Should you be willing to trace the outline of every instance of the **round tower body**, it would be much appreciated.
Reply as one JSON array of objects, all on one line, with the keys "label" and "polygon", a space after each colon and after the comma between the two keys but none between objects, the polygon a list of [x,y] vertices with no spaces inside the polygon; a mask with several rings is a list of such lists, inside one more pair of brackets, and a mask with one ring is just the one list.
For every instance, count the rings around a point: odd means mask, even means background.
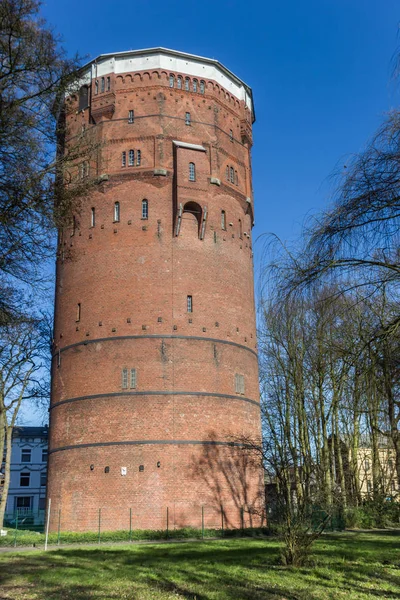
[{"label": "round tower body", "polygon": [[161,49],[100,56],[85,68],[79,92],[67,98],[65,110],[70,139],[92,135],[100,145],[96,158],[76,166],[80,177],[96,177],[96,183],[60,235],[58,252],[50,430],[48,493],[51,529],[80,531],[100,529],[159,529],[184,527],[233,527],[261,525],[263,516],[263,474],[244,448],[244,438],[260,439],[260,416],[251,235],[253,212],[250,153],[253,112],[251,89],[217,61]]}]

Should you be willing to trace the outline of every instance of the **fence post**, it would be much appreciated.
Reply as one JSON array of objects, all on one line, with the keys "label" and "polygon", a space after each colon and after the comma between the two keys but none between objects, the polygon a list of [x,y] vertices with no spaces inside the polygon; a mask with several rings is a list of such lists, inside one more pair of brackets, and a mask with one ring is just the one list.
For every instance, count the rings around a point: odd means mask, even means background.
[{"label": "fence post", "polygon": [[223,506],[221,503],[221,534],[223,538],[224,536],[224,517]]},{"label": "fence post", "polygon": [[18,521],[18,511],[17,509],[16,516],[15,525],[14,542],[14,547],[16,547],[17,543],[17,539]]},{"label": "fence post", "polygon": [[204,539],[204,505],[202,505],[202,539]]},{"label": "fence post", "polygon": [[129,538],[130,543],[132,540],[132,509],[130,506],[130,519],[129,519],[130,521]]},{"label": "fence post", "polygon": [[60,531],[61,513],[61,509],[59,509],[58,520],[58,532],[57,541],[57,545],[60,545]]},{"label": "fence post", "polygon": [[167,506],[166,511],[166,534],[167,540],[169,537],[169,509]]},{"label": "fence post", "polygon": [[98,519],[98,542],[100,545],[101,537],[101,508],[99,508]]},{"label": "fence post", "polygon": [[50,517],[51,505],[51,498],[49,498],[48,506],[48,510],[46,526],[45,546],[44,550],[47,551],[48,540],[49,526]]}]

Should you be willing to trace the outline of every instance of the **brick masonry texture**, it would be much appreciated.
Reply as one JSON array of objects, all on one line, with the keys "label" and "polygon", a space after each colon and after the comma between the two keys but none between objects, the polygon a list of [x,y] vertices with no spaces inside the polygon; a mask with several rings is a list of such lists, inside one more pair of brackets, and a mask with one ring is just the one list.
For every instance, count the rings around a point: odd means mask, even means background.
[{"label": "brick masonry texture", "polygon": [[[263,521],[263,474],[239,444],[242,437],[260,438],[260,420],[251,233],[253,218],[251,174],[251,115],[248,108],[212,81],[206,81],[204,94],[170,88],[167,72],[110,74],[110,91],[96,94],[93,81],[88,109],[79,111],[77,93],[66,100],[66,116],[71,140],[78,135],[92,135],[103,144],[97,161],[90,164],[90,175],[106,175],[75,212],[75,225],[60,231],[57,258],[56,302],[52,378],[48,496],[52,503],[50,528],[70,531],[97,530],[100,508],[103,529],[128,529],[131,514],[133,528],[165,528],[168,508],[169,527],[201,526],[201,511],[204,506],[205,527],[220,527],[222,514],[225,527],[256,526]],[[136,387],[123,387],[122,369],[136,369]],[[235,392],[235,374],[244,375],[244,395]],[[189,162],[195,163],[195,182],[189,179]],[[148,201],[148,218],[142,219],[142,200]],[[130,149],[135,151],[135,166],[128,166]],[[115,202],[119,202],[120,222],[114,220]],[[187,313],[187,298],[190,294],[194,310]],[[134,110],[134,123],[128,123],[128,110]],[[173,141],[201,146],[195,150]],[[185,124],[185,113],[190,111],[190,125]],[[126,166],[122,166],[122,153],[126,151]],[[136,164],[138,149],[141,153],[140,165]],[[233,184],[230,180],[231,166],[235,174]],[[91,223],[92,208],[95,212],[95,225]],[[225,230],[220,212],[225,211]]]}]

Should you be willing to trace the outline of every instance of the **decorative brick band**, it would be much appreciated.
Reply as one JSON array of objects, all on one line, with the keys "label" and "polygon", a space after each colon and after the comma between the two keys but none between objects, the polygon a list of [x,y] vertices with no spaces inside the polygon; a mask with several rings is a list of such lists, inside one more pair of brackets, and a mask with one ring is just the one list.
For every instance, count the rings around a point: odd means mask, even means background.
[{"label": "decorative brick band", "polygon": [[58,350],[53,355],[54,359],[58,354],[75,347],[82,345],[86,345],[94,343],[100,343],[110,341],[129,339],[176,339],[187,340],[204,341],[221,344],[230,345],[251,352],[256,358],[258,357],[257,352],[246,346],[231,341],[205,337],[197,336],[190,336],[166,334],[150,334],[146,335],[135,335],[115,336],[104,338],[88,339],[68,345]]},{"label": "decorative brick band", "polygon": [[79,401],[111,397],[148,396],[171,396],[171,395],[207,397],[215,397],[225,399],[242,401],[253,404],[258,407],[261,407],[259,402],[249,398],[240,396],[224,394],[220,393],[204,392],[178,391],[135,391],[133,392],[114,392],[77,397],[66,399],[53,404],[50,408],[50,410],[61,405]]},{"label": "decorative brick band", "polygon": [[184,440],[137,440],[133,441],[126,441],[104,442],[81,444],[60,447],[49,450],[49,454],[69,450],[96,447],[122,446],[126,445],[130,446],[135,445],[206,445],[219,446],[238,447],[245,448],[247,445],[243,443],[234,442],[212,441]]}]

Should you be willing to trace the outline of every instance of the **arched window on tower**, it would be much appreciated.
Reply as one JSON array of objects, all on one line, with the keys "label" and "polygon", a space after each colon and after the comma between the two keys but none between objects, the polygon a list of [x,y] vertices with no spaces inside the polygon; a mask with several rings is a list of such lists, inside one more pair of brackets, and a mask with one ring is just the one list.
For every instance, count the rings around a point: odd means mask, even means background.
[{"label": "arched window on tower", "polygon": [[128,111],[128,123],[130,124],[134,123],[134,109],[133,111],[132,109]]},{"label": "arched window on tower", "polygon": [[239,219],[239,236],[242,241],[243,238],[243,230],[242,219]]},{"label": "arched window on tower", "polygon": [[235,170],[235,183],[238,187],[238,172],[239,171]]},{"label": "arched window on tower", "polygon": [[142,219],[144,219],[144,220],[148,219],[149,212],[148,209],[148,201],[147,199],[143,199],[142,202]]},{"label": "arched window on tower", "polygon": [[196,174],[195,163],[191,162],[189,164],[189,181],[196,181]]},{"label": "arched window on tower", "polygon": [[205,93],[205,83],[204,81],[200,81],[200,93],[203,94]]},{"label": "arched window on tower", "polygon": [[178,89],[182,89],[182,78],[183,77],[179,76],[177,78],[177,87]]},{"label": "arched window on tower", "polygon": [[95,227],[95,209],[93,206],[91,209],[91,227]]},{"label": "arched window on tower", "polygon": [[110,77],[107,77],[107,91],[110,91],[111,87],[111,82]]},{"label": "arched window on tower", "polygon": [[126,152],[124,151],[122,152],[121,163],[122,167],[125,167],[126,165]]},{"label": "arched window on tower", "polygon": [[185,91],[190,91],[190,80],[187,76],[185,79]]},{"label": "arched window on tower", "polygon": [[223,209],[221,212],[221,228],[222,230],[226,230],[226,213]]},{"label": "arched window on tower", "polygon": [[197,79],[193,79],[193,92],[197,92],[198,90],[198,81]]},{"label": "arched window on tower", "polygon": [[227,164],[226,169],[226,180],[229,181],[229,167]]},{"label": "arched window on tower", "polygon": [[114,203],[114,222],[120,222],[120,204],[118,201]]},{"label": "arched window on tower", "polygon": [[173,74],[170,74],[169,79],[169,86],[170,88],[174,88],[175,82],[175,78]]},{"label": "arched window on tower", "polygon": [[134,166],[134,158],[135,158],[134,154],[134,150],[132,148],[130,151],[129,149],[129,154],[128,165],[130,166]]},{"label": "arched window on tower", "polygon": [[234,169],[231,165],[230,170],[230,182],[233,183],[234,183],[235,179],[234,181]]},{"label": "arched window on tower", "polygon": [[136,165],[139,166],[141,165],[141,150],[137,150],[136,155]]},{"label": "arched window on tower", "polygon": [[105,90],[105,79],[103,76],[101,79],[101,92],[104,92]]}]

